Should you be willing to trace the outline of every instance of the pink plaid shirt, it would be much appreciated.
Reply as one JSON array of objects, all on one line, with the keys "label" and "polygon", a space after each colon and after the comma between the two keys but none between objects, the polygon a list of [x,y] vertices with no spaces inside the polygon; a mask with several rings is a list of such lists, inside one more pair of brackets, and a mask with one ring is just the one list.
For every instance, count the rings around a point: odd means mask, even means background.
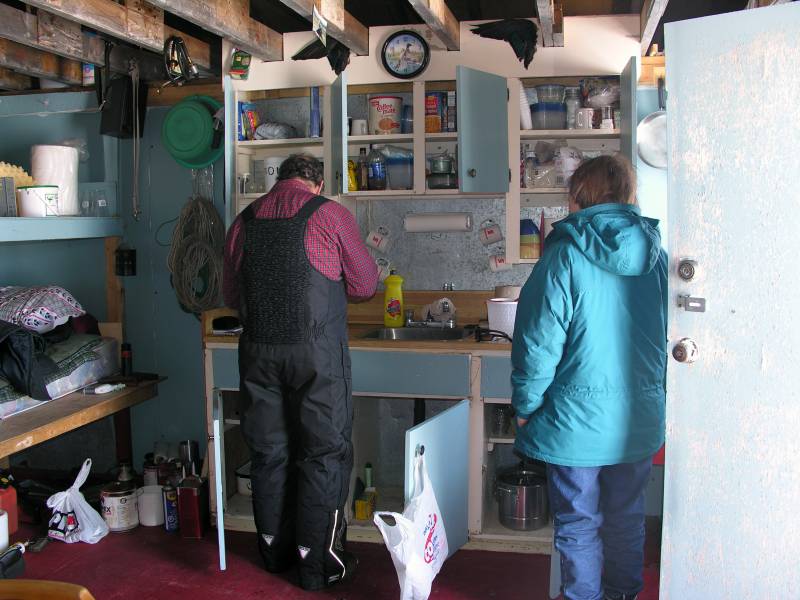
[{"label": "pink plaid shirt", "polygon": [[[348,297],[356,299],[370,298],[375,292],[378,280],[378,269],[362,240],[360,231],[355,219],[348,209],[333,200],[322,205],[309,219],[305,235],[305,249],[311,265],[324,276],[333,281],[344,279]],[[276,183],[269,193],[254,202],[255,217],[261,219],[293,217],[305,203],[315,196],[300,180],[284,180]],[[223,293],[226,306],[238,309],[240,304],[240,289],[239,274],[243,253],[242,216],[238,215],[227,234],[224,258]]]}]

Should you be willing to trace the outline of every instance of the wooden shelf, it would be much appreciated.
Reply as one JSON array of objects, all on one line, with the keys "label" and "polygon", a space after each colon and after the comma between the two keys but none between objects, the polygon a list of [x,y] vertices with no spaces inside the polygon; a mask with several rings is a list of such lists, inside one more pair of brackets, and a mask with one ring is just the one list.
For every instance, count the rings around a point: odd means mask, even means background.
[{"label": "wooden shelf", "polygon": [[520,193],[521,195],[544,194],[568,194],[568,188],[564,187],[555,187],[549,188],[543,187],[541,188],[521,188]]},{"label": "wooden shelf", "polygon": [[350,145],[364,145],[375,144],[398,143],[412,143],[414,135],[410,133],[404,134],[392,134],[370,135],[357,135],[347,136],[347,143]]},{"label": "wooden shelf", "polygon": [[531,259],[521,258],[519,259],[518,260],[518,264],[535,264],[540,260],[539,258]]},{"label": "wooden shelf", "polygon": [[563,130],[520,130],[520,138],[525,140],[530,139],[612,139],[620,137],[620,130],[616,129],[567,129]]},{"label": "wooden shelf", "polygon": [[80,392],[76,392],[55,400],[50,401],[4,419],[0,428],[0,458],[25,449],[92,422],[96,421],[156,396],[158,382],[154,381],[107,394],[99,395],[86,395]]},{"label": "wooden shelf", "polygon": [[458,132],[441,132],[439,133],[426,133],[425,138],[427,142],[446,141],[457,141],[458,137]]},{"label": "wooden shelf", "polygon": [[368,198],[381,197],[385,198],[414,196],[416,194],[412,188],[407,190],[392,190],[352,191],[342,195],[343,197],[362,198]]},{"label": "wooden shelf", "polygon": [[293,138],[283,139],[259,140],[237,141],[236,146],[244,148],[275,148],[301,146],[323,146],[323,137],[317,138]]},{"label": "wooden shelf", "polygon": [[[496,502],[489,501],[483,515],[482,529],[480,533],[471,535],[472,539],[478,541],[490,541],[503,542],[512,546],[506,551],[518,551],[542,554],[550,554],[553,537],[553,528],[551,524],[533,531],[519,531],[507,528],[500,524]],[[517,543],[523,546],[517,549]]]},{"label": "wooden shelf", "polygon": [[1,217],[0,222],[0,242],[36,241],[78,239],[99,238],[115,236],[122,236],[122,220],[117,217],[100,218],[86,217],[50,217],[38,218],[16,217]]}]

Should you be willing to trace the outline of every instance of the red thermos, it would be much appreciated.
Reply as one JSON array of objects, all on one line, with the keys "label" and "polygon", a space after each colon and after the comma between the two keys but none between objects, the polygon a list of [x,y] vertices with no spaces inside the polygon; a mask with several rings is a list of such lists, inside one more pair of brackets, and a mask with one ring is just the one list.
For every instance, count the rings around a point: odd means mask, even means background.
[{"label": "red thermos", "polygon": [[207,526],[209,517],[208,510],[208,485],[206,481],[194,476],[188,476],[177,486],[178,496],[179,530],[182,538],[202,538]]}]

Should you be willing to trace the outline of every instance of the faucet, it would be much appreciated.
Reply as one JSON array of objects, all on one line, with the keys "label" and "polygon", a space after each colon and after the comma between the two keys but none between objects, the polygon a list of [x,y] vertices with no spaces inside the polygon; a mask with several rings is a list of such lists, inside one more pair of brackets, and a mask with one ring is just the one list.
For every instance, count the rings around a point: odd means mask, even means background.
[{"label": "faucet", "polygon": [[[413,309],[407,309],[405,312],[405,327],[432,327],[446,329],[454,329],[456,326],[455,318],[451,317],[445,321],[439,322],[434,320],[429,316],[425,321],[413,321]],[[450,308],[449,303],[445,302],[443,305],[443,310],[446,314],[450,312]]]}]

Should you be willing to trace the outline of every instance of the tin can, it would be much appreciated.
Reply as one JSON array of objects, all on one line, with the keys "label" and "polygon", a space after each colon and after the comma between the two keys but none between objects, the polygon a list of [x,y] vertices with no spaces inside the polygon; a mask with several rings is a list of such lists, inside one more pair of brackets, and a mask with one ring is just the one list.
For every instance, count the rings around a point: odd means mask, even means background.
[{"label": "tin can", "polygon": [[123,482],[116,482],[101,488],[101,501],[103,517],[111,532],[120,532],[132,530],[139,525],[138,510],[138,500],[135,487]]},{"label": "tin can", "polygon": [[151,463],[145,463],[143,470],[143,485],[147,486],[150,485],[159,485],[159,466]]},{"label": "tin can", "polygon": [[179,530],[178,503],[178,496],[176,488],[172,486],[164,486],[162,491],[163,497],[165,522],[165,531],[172,532]]}]

